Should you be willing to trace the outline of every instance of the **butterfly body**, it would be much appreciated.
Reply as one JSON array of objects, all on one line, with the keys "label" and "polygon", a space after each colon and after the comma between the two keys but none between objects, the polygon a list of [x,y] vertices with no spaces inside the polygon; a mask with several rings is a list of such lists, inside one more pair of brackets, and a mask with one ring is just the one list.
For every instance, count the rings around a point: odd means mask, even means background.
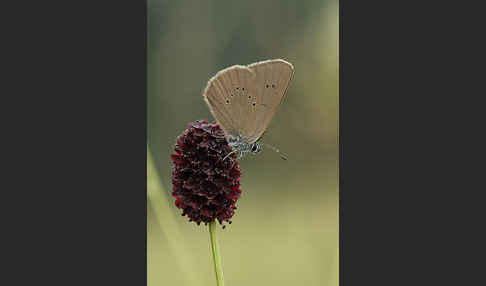
[{"label": "butterfly body", "polygon": [[259,62],[247,66],[237,65],[222,70],[209,80],[203,95],[213,116],[225,132],[226,139],[235,152],[239,152],[239,157],[247,153],[257,153],[261,151],[260,139],[268,127],[282,101],[293,74],[293,65],[283,60],[278,59]]},{"label": "butterfly body", "polygon": [[236,152],[238,152],[238,158],[240,158],[246,154],[247,153],[253,153],[255,154],[260,152],[262,148],[261,147],[259,141],[258,141],[251,143],[249,142],[244,138],[240,135],[236,136],[230,135],[226,136],[228,143],[232,149]]}]

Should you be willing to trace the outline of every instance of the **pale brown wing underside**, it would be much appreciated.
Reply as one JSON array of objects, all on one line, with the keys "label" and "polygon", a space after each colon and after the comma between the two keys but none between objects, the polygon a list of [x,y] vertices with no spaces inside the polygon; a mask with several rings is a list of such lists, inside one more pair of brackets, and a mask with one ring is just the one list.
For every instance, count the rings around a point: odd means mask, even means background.
[{"label": "pale brown wing underside", "polygon": [[263,134],[267,128],[275,114],[284,96],[293,74],[293,66],[289,63],[283,60],[268,60],[245,66],[236,65],[225,69],[217,73],[214,77],[209,80],[203,95],[212,113],[216,120],[227,134],[237,135],[241,135],[250,143],[257,141]]}]

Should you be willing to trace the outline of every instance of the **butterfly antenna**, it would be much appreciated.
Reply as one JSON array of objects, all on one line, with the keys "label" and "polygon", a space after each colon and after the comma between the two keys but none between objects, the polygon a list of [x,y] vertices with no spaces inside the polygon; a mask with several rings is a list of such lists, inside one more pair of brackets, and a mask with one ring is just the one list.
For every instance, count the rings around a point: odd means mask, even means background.
[{"label": "butterfly antenna", "polygon": [[268,147],[280,155],[280,157],[284,160],[288,160],[288,157],[278,149],[266,143],[263,143],[264,146]]},{"label": "butterfly antenna", "polygon": [[234,150],[232,151],[226,155],[223,159],[223,161],[232,154],[238,151],[236,150]]}]

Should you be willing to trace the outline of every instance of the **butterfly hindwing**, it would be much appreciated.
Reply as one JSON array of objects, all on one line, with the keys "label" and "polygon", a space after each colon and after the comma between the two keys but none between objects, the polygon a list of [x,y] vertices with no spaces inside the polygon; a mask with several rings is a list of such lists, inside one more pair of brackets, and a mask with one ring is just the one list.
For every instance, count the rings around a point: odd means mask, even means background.
[{"label": "butterfly hindwing", "polygon": [[255,74],[254,88],[256,92],[256,99],[254,103],[259,107],[255,109],[256,114],[252,117],[254,121],[246,125],[245,133],[250,143],[256,141],[261,137],[268,127],[282,101],[293,74],[293,66],[288,62],[281,60],[270,60],[252,64],[248,66]]}]

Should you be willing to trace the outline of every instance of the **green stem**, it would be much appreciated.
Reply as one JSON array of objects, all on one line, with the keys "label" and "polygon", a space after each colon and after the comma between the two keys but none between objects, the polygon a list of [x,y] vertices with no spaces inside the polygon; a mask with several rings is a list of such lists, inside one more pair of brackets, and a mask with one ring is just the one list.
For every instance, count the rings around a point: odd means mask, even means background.
[{"label": "green stem", "polygon": [[209,230],[210,234],[211,246],[213,257],[214,266],[216,277],[217,282],[217,286],[224,286],[223,272],[222,269],[221,257],[219,248],[219,244],[217,239],[216,228],[216,221],[213,221],[209,223]]}]

